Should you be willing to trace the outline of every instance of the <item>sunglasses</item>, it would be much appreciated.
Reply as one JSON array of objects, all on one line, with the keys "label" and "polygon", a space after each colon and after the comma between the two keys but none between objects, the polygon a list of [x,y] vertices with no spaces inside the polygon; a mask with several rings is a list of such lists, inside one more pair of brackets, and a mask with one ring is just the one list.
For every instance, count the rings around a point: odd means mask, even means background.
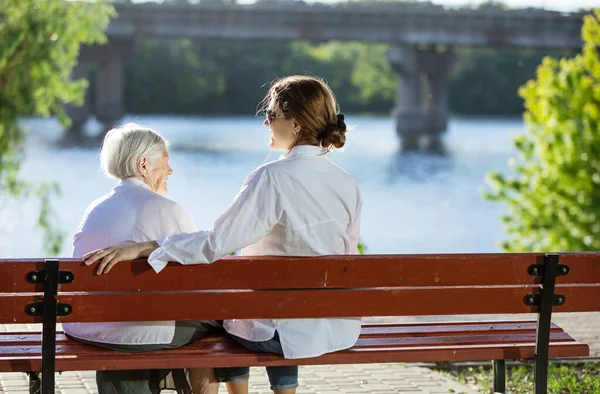
[{"label": "sunglasses", "polygon": [[266,110],[265,112],[266,120],[267,124],[271,124],[275,119],[280,118],[285,118],[285,115],[283,114],[279,115],[277,114],[272,110]]}]

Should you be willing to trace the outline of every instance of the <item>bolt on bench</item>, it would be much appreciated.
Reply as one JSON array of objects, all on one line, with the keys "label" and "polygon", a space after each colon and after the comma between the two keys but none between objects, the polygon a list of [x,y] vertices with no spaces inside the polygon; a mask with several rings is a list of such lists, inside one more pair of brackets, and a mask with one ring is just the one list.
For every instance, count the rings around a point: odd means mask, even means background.
[{"label": "bolt on bench", "polygon": [[[492,254],[420,255],[353,255],[300,258],[290,257],[229,257],[209,265],[183,266],[172,262],[158,275],[142,260],[120,263],[106,275],[96,276],[92,268],[75,259],[0,259],[0,324],[43,323],[43,333],[0,333],[0,372],[22,372],[30,374],[30,393],[53,394],[55,371],[331,364],[414,362],[493,361],[495,392],[505,392],[505,360],[535,359],[535,394],[547,393],[548,360],[554,358],[581,357],[589,355],[588,346],[575,340],[550,320],[552,311],[569,312],[600,311],[600,253],[520,254]],[[508,314],[537,313],[537,320],[526,321],[365,325],[357,344],[351,349],[308,359],[285,360],[280,355],[252,353],[231,341],[223,334],[215,334],[178,349],[141,353],[121,353],[81,344],[56,331],[57,322],[94,322],[260,318],[354,317],[476,314]]]}]

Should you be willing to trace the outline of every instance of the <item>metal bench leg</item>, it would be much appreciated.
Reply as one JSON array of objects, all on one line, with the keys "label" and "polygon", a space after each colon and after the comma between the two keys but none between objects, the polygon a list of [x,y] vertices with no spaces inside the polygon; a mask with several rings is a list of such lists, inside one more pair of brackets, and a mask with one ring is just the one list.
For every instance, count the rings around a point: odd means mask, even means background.
[{"label": "metal bench leg", "polygon": [[[54,394],[55,390],[55,376],[56,332],[57,316],[66,316],[70,314],[72,310],[71,305],[58,303],[57,298],[59,283],[71,283],[74,279],[73,273],[67,271],[59,272],[59,259],[45,259],[44,270],[31,272],[27,275],[27,279],[30,283],[41,284],[44,292],[43,301],[29,303],[26,308],[26,313],[32,316],[42,316],[43,328],[42,334],[41,393],[46,394]],[[39,385],[39,377],[34,377],[31,384],[32,390],[34,384]],[[30,377],[34,376],[30,373]]]},{"label": "metal bench leg", "polygon": [[54,259],[47,259],[44,266],[46,274],[44,282],[43,321],[42,344],[42,394],[54,394],[55,390],[55,351],[57,308],[57,294],[59,278],[59,261]]},{"label": "metal bench leg", "polygon": [[41,390],[41,380],[38,372],[30,372],[29,374],[28,372],[29,380],[29,390],[30,394],[40,394]]},{"label": "metal bench leg", "polygon": [[551,325],[551,316],[555,296],[554,292],[557,274],[558,274],[558,266],[559,254],[547,254],[544,260],[545,270],[542,284],[542,288],[540,304],[538,315],[536,344],[535,353],[535,374],[534,378],[535,384],[535,394],[547,394],[548,365],[549,363],[549,345]]},{"label": "metal bench leg", "polygon": [[500,393],[504,394],[506,391],[506,379],[505,360],[493,360],[493,385],[494,393]]}]

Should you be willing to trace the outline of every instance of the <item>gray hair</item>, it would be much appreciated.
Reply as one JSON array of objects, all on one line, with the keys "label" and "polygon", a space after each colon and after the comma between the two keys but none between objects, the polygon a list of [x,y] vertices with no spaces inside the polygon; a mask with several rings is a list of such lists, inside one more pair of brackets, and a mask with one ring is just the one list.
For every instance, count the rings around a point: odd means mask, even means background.
[{"label": "gray hair", "polygon": [[168,149],[168,142],[159,134],[153,130],[135,123],[128,123],[121,126],[114,128],[106,133],[100,154],[100,160],[102,172],[109,178],[123,179],[141,175],[138,170],[137,163],[138,159],[143,156],[147,157],[149,161],[158,156],[164,151]]}]

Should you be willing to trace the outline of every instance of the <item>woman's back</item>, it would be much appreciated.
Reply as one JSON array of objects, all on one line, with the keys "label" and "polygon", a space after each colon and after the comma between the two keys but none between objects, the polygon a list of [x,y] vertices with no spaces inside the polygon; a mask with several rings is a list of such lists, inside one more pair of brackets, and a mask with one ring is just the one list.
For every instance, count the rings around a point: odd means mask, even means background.
[{"label": "woman's back", "polygon": [[[270,203],[276,209],[275,213],[279,219],[269,233],[256,243],[243,249],[243,255],[274,255],[309,256],[356,253],[359,233],[359,222],[361,203],[359,190],[354,180],[344,171],[329,160],[329,154],[323,154],[323,148],[304,145],[294,147],[285,157],[262,167],[259,176],[264,179],[257,185],[249,184],[248,187],[258,187],[262,189],[256,201],[256,212],[266,212],[272,208],[265,206]],[[274,205],[266,195],[274,192],[278,200]]]},{"label": "woman's back", "polygon": [[112,192],[95,201],[88,207],[74,236],[73,243],[73,257],[78,258],[94,250],[104,248],[111,245],[133,242],[140,242],[163,238],[172,233],[197,231],[192,216],[178,204],[154,192],[141,181],[134,178],[128,178],[115,187]]}]

